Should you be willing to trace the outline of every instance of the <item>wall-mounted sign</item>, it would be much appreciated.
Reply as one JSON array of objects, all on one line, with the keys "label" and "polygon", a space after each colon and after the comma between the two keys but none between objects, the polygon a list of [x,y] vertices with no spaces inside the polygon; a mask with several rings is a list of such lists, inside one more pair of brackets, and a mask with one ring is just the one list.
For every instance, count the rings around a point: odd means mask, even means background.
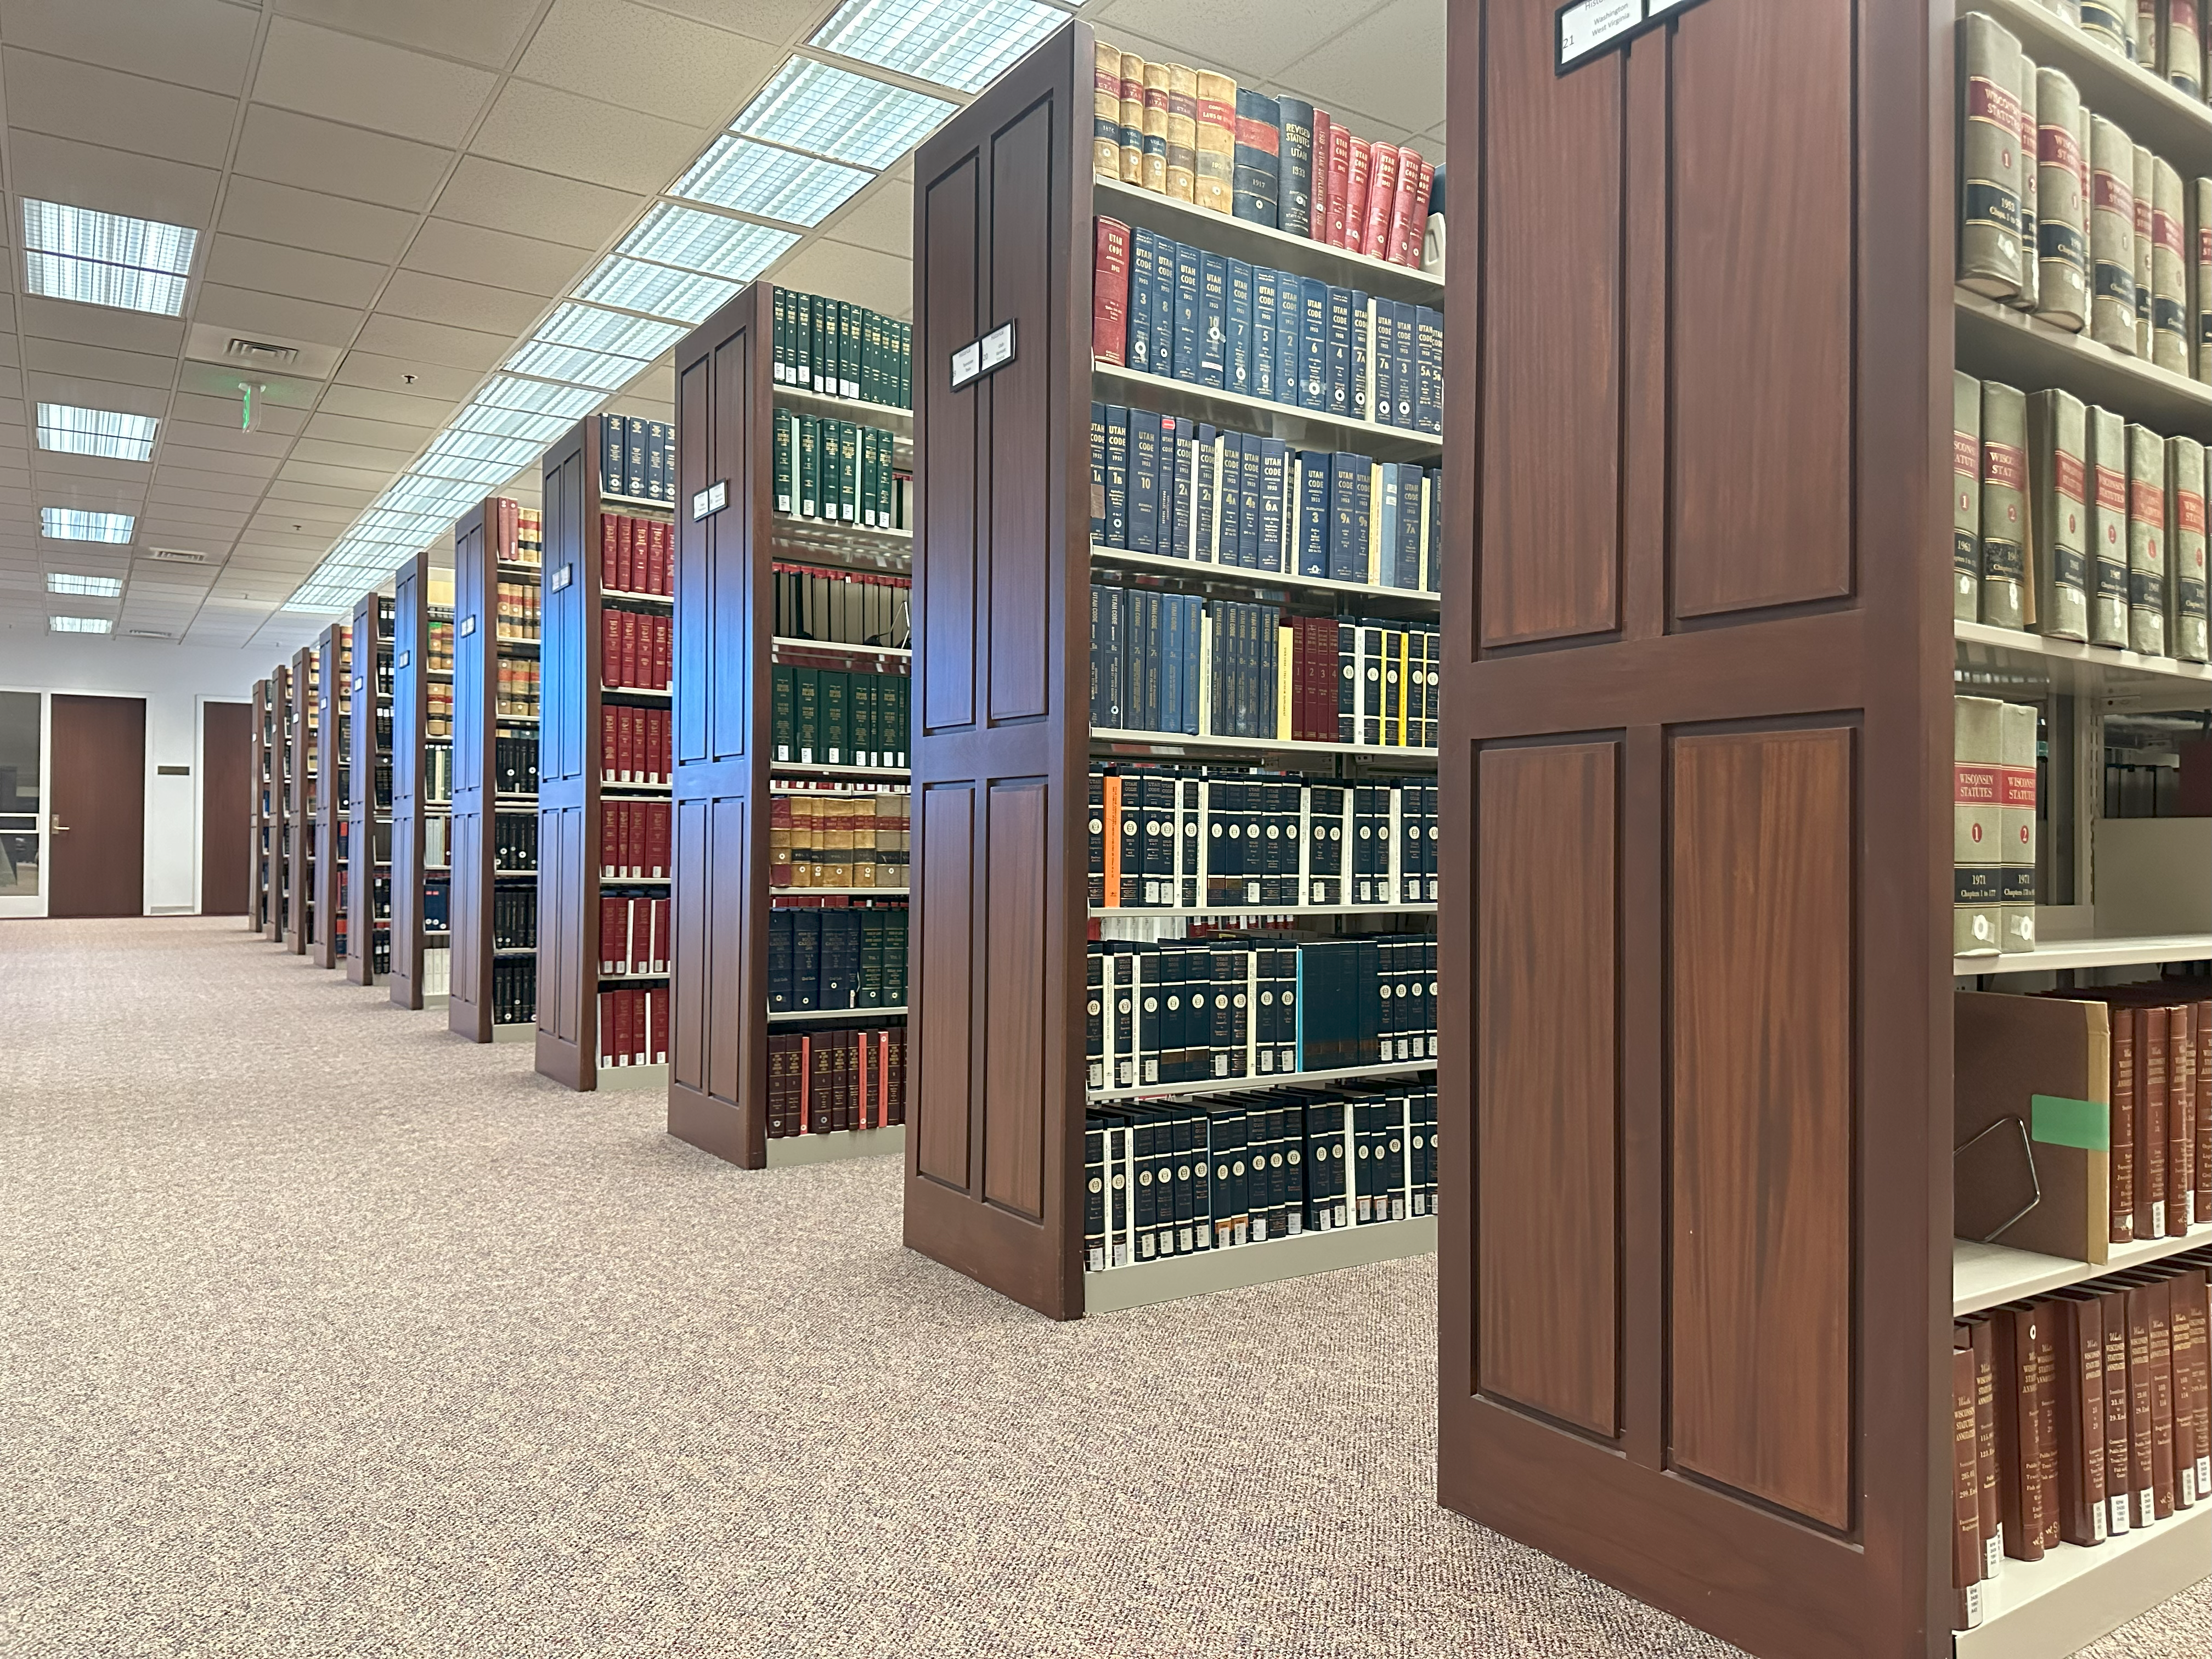
[{"label": "wall-mounted sign", "polygon": [[404,670],[411,665],[411,652],[400,652],[394,665],[397,669]]},{"label": "wall-mounted sign", "polygon": [[960,389],[978,378],[981,373],[981,341],[975,341],[960,348],[951,356],[951,383],[953,389]]},{"label": "wall-mounted sign", "polygon": [[551,589],[556,592],[564,590],[571,585],[574,574],[574,563],[563,564],[555,574],[550,584]]},{"label": "wall-mounted sign", "polygon": [[1638,36],[1663,24],[1671,16],[1697,3],[1698,0],[1571,0],[1555,12],[1556,74],[1563,75],[1607,52],[1623,47]]},{"label": "wall-mounted sign", "polygon": [[1015,324],[1008,320],[981,338],[981,373],[990,373],[1014,360],[1016,350]]},{"label": "wall-mounted sign", "polygon": [[694,495],[691,503],[691,515],[695,522],[701,520],[726,507],[727,499],[726,481],[718,481],[708,488]]},{"label": "wall-mounted sign", "polygon": [[1013,361],[1016,355],[1016,325],[1010,320],[951,354],[951,386],[957,391]]},{"label": "wall-mounted sign", "polygon": [[364,679],[359,676],[356,676],[351,682],[351,690],[357,695],[364,690]]},{"label": "wall-mounted sign", "polygon": [[459,631],[460,637],[471,637],[477,630],[477,615],[471,614],[461,619]]}]

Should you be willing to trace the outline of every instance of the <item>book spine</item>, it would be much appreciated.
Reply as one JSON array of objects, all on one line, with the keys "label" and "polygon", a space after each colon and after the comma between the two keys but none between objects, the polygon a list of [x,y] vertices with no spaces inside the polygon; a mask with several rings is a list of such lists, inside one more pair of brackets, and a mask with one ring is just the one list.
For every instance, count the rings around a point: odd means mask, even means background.
[{"label": "book spine", "polygon": [[2166,562],[2168,572],[2169,615],[2173,654],[2185,660],[2203,662],[2212,652],[2212,638],[2208,638],[2207,594],[2206,449],[2195,438],[2174,437],[2166,444]]},{"label": "book spine", "polygon": [[2198,178],[2192,182],[2194,235],[2192,291],[2194,313],[2192,331],[2196,354],[2196,377],[2201,381],[2212,384],[2212,178]]},{"label": "book spine", "polygon": [[1388,259],[1392,245],[1390,236],[1398,201],[1398,179],[1403,159],[1398,148],[1379,139],[1370,145],[1368,173],[1368,196],[1362,247],[1371,257]]},{"label": "book spine", "polygon": [[1954,1626],[1961,1629],[1978,1626],[1983,1620],[1980,1588],[1982,1560],[1976,1432],[1974,1356],[1971,1348],[1954,1348],[1952,1357],[1953,1461],[1954,1486],[1952,1582],[1954,1593]]},{"label": "book spine", "polygon": [[1197,72],[1184,64],[1168,64],[1168,99],[1166,137],[1165,193],[1171,198],[1191,204],[1196,200],[1197,107]]},{"label": "book spine", "polygon": [[1127,366],[1131,233],[1128,226],[1103,216],[1097,220],[1094,274],[1094,356],[1100,362]]},{"label": "book spine", "polygon": [[2008,301],[2014,307],[2031,313],[2038,309],[2039,301],[2039,271],[2038,222],[2039,192],[2038,81],[2038,66],[2022,54],[2018,62],[2016,89],[2019,94],[2020,118],[2019,146],[2021,273],[2020,287]]},{"label": "book spine", "polygon": [[1994,1579],[2001,1574],[2004,1557],[2002,1505],[1998,1466],[1996,1421],[1996,1375],[1993,1327],[1987,1319],[1976,1319],[1967,1328],[1975,1370],[1975,1420],[1983,1579]]},{"label": "book spine", "polygon": [[1344,217],[1346,236],[1342,245],[1351,252],[1366,252],[1365,234],[1373,155],[1371,144],[1352,139],[1346,132],[1346,187]]},{"label": "book spine", "polygon": [[1329,136],[1328,186],[1329,194],[1326,241],[1333,246],[1346,247],[1350,210],[1349,191],[1353,142],[1350,131],[1340,125],[1332,125]]},{"label": "book spine", "polygon": [[2037,628],[2048,636],[2079,641],[2089,637],[2087,537],[2086,410],[2080,400],[2061,390],[2034,393],[2029,406],[2034,497],[2033,514],[2033,564],[2038,583]]},{"label": "book spine", "polygon": [[2206,84],[2206,52],[2197,0],[2163,0],[2161,54],[2157,66],[2162,77],[2189,99],[2204,101]]},{"label": "book spine", "polygon": [[2196,1005],[2185,1002],[2168,1010],[2166,1127],[2167,1144],[2166,1164],[2167,1176],[2166,1237],[2185,1237],[2195,1223],[2195,1121],[2199,1032],[2195,1026]]},{"label": "book spine", "polygon": [[1226,216],[1231,214],[1233,204],[1237,85],[1232,77],[1201,70],[1196,75],[1196,205]]},{"label": "book spine", "polygon": [[2017,39],[1982,13],[1970,13],[1959,21],[1958,57],[1960,109],[1959,156],[1960,224],[1957,278],[1960,285],[1995,298],[2008,298],[2019,292],[2022,284],[2021,221],[2023,169],[2019,151],[2021,54]]},{"label": "book spine", "polygon": [[2039,68],[2036,73],[2038,136],[2036,150],[2037,205],[2038,315],[2061,326],[2078,331],[2088,322],[2087,172],[2079,135],[2083,122],[2079,91],[2070,78],[2055,69]]},{"label": "book spine", "polygon": [[2155,187],[2155,158],[2147,147],[2138,144],[2133,147],[2133,192],[2134,232],[2131,246],[2134,268],[2136,355],[2148,360],[2153,354],[2153,204]]},{"label": "book spine", "polygon": [[2126,649],[2130,638],[2126,427],[2120,416],[2094,404],[2086,410],[2084,424],[2087,499],[2086,543],[2091,559],[2090,640],[2092,643]]},{"label": "book spine", "polygon": [[1981,538],[1982,545],[1981,620],[1985,623],[2017,629],[2024,625],[2025,537],[2027,531],[2027,410],[2024,394],[2014,388],[1992,380],[1983,385],[1982,442]]},{"label": "book spine", "polygon": [[2188,318],[2188,268],[2184,222],[2184,190],[2180,174],[2162,156],[2153,160],[2150,210],[2150,358],[2159,367],[2185,378],[2191,373],[2192,358]]},{"label": "book spine", "polygon": [[2159,435],[2137,424],[2126,428],[2128,465],[2128,529],[2131,648],[2148,655],[2167,655],[2166,599],[2165,446]]},{"label": "book spine", "polygon": [[1121,181],[1136,185],[1142,184],[1143,165],[1144,60],[1137,55],[1123,52],[1120,57],[1118,82],[1118,170]]},{"label": "book spine", "polygon": [[2002,827],[2001,781],[2002,706],[1995,699],[1957,697],[1954,726],[1954,956],[1996,955],[2001,949],[2002,865],[1999,854]]},{"label": "book spine", "polygon": [[1271,228],[1279,228],[1282,154],[1281,112],[1276,100],[1252,89],[1239,88],[1236,99],[1232,185],[1232,211],[1236,218]]},{"label": "book spine", "polygon": [[1280,138],[1279,228],[1289,234],[1311,238],[1316,112],[1312,105],[1297,99],[1278,99]]},{"label": "book spine", "polygon": [[2091,337],[2100,343],[2131,356],[2136,352],[2134,146],[2124,131],[2104,116],[2091,115],[2090,242],[2091,246]]},{"label": "book spine", "polygon": [[1131,231],[1125,341],[1127,368],[1143,373],[1158,373],[1152,353],[1154,337],[1152,311],[1156,293],[1157,239],[1152,232],[1140,227]]},{"label": "book spine", "polygon": [[1980,460],[1981,382],[1972,376],[1954,370],[1954,620],[1978,621],[1980,600]]},{"label": "book spine", "polygon": [[1142,179],[1145,189],[1166,195],[1170,111],[1170,75],[1167,64],[1146,63],[1143,72]]},{"label": "book spine", "polygon": [[2008,953],[2032,951],[2035,947],[2036,784],[2039,710],[2033,705],[2003,702],[2000,706],[2000,781],[2002,836],[2001,949]]}]

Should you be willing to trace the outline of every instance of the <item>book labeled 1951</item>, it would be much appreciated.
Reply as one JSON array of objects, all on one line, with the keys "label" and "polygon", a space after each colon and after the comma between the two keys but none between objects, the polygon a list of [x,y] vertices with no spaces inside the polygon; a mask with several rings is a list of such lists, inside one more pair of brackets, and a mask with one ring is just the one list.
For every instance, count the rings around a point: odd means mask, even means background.
[{"label": "book labeled 1951", "polygon": [[2039,67],[2023,55],[2019,61],[2017,73],[2020,138],[2019,164],[2020,193],[2019,234],[2021,249],[2020,285],[2009,301],[2017,309],[2033,313],[2039,307],[2039,241],[2038,229],[2039,190]]},{"label": "book labeled 1951", "polygon": [[2089,635],[2087,539],[2086,412],[2081,401],[2061,389],[2034,393],[2029,404],[2033,486],[2033,563],[2039,584],[2038,629],[2052,637],[2086,641]]},{"label": "book labeled 1951", "polygon": [[1093,143],[1093,171],[1096,177],[1114,179],[1120,179],[1120,75],[1121,54],[1118,48],[1103,40],[1095,44]]},{"label": "book labeled 1951", "polygon": [[1981,620],[1985,623],[2017,629],[2026,624],[2025,594],[2027,515],[2027,402],[2021,391],[1996,381],[1984,382],[1982,398],[1981,580]]},{"label": "book labeled 1951", "polygon": [[2112,410],[2092,405],[2085,411],[2089,498],[2087,545],[2091,558],[2090,641],[2094,644],[2128,649],[2130,638],[2126,427],[2122,416]]},{"label": "book labeled 1951", "polygon": [[2134,147],[2133,179],[2134,236],[2133,242],[2136,313],[2136,353],[2147,360],[2153,356],[2153,289],[2154,286],[2153,201],[2155,189],[2156,158],[2148,147],[2139,144]]},{"label": "book labeled 1951", "polygon": [[2016,38],[1981,12],[1972,12],[1960,20],[1958,51],[1960,126],[1959,149],[1960,216],[1957,274],[1960,285],[1993,297],[2008,299],[2019,293],[2022,283],[2021,223],[2023,167],[2019,149],[2021,52]]},{"label": "book labeled 1951", "polygon": [[2197,379],[2212,384],[2212,178],[2198,178],[2191,185],[2194,204],[2192,217],[2195,233],[2193,250],[2193,317],[2191,331],[2195,341]]}]

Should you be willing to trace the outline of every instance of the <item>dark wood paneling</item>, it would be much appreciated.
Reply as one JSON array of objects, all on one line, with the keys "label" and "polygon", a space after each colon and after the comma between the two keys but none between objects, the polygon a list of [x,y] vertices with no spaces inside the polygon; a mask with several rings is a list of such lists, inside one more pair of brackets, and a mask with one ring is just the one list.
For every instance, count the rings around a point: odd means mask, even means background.
[{"label": "dark wood paneling", "polygon": [[287,793],[286,842],[289,874],[283,936],[288,951],[305,955],[313,907],[313,813],[315,780],[312,773],[319,763],[314,738],[315,698],[313,646],[296,651],[291,661],[287,706],[291,761]]},{"label": "dark wood paneling", "polygon": [[[1484,266],[1481,276],[1491,325],[1481,343],[1484,381],[1480,431],[1485,477],[1494,482],[1482,494],[1481,637],[1487,647],[1604,631],[1619,626],[1619,464],[1621,228],[1620,63],[1615,59],[1551,83],[1517,74],[1499,76],[1492,89],[1496,163],[1480,175],[1490,217],[1501,222],[1544,225],[1544,278],[1530,282],[1507,260]],[[1516,67],[1548,62],[1554,39],[1552,8],[1528,6],[1490,9],[1491,54]]]},{"label": "dark wood paneling", "polygon": [[[1796,0],[1796,3],[1705,5],[1684,15],[1673,52],[1674,324],[1677,339],[1698,343],[1674,356],[1674,598],[1682,617],[1844,596],[1852,590],[1851,467],[1808,459],[1851,454],[1853,8],[1841,0]],[[1788,115],[1747,142],[1742,111],[1785,88]]]},{"label": "dark wood paneling", "polygon": [[395,580],[390,996],[395,1005],[417,1011],[424,1006],[421,963],[425,805],[422,792],[429,556],[425,551],[403,567]]},{"label": "dark wood paneling", "polygon": [[47,915],[53,917],[137,916],[144,913],[145,805],[145,701],[142,698],[53,693],[50,701],[50,817],[60,828],[49,836],[51,867]]},{"label": "dark wood paneling", "polygon": [[264,933],[268,941],[283,942],[287,925],[286,897],[291,871],[288,826],[291,817],[288,781],[292,678],[289,666],[281,661],[273,667],[270,678],[270,763],[268,826],[270,853],[270,892]]},{"label": "dark wood paneling", "polygon": [[252,710],[250,704],[208,701],[202,703],[200,911],[206,915],[244,915],[249,908],[252,866],[252,816],[257,781],[252,775]]},{"label": "dark wood paneling", "polygon": [[1479,911],[1477,927],[1478,1097],[1493,1105],[1481,1113],[1476,1158],[1480,1261],[1477,1377],[1481,1389],[1609,1437],[1616,1432],[1618,1291],[1616,838],[1619,744],[1605,742],[1488,750],[1481,757],[1476,792]]},{"label": "dark wood paneling", "polygon": [[920,1070],[913,1110],[918,1171],[929,1178],[964,1191],[969,1184],[973,1092],[973,1028],[976,1000],[970,981],[977,961],[974,935],[976,789],[968,783],[947,781],[921,788],[915,839],[927,854],[918,863],[919,885],[911,904],[919,942],[908,987],[915,1044],[930,1062]]},{"label": "dark wood paneling", "polygon": [[379,640],[380,595],[372,590],[356,605],[351,637],[355,654],[351,675],[351,797],[349,807],[352,856],[344,901],[349,918],[349,951],[345,964],[349,981],[367,986],[374,982],[374,882],[380,872],[374,867],[380,840],[376,819],[389,813],[376,802],[376,763],[380,752],[376,717],[379,705],[379,658],[386,647]]},{"label": "dark wood paneling", "polygon": [[1675,1465],[1843,1531],[1852,1521],[1852,1291],[1855,790],[1851,732],[1836,730],[1686,735],[1674,740],[1670,772],[1668,968],[1670,987],[1670,1433]]},{"label": "dark wood paneling", "polygon": [[486,501],[472,508],[456,523],[453,532],[454,599],[453,712],[452,877],[449,900],[452,928],[447,1022],[449,1030],[477,1042],[492,1039],[490,904],[493,883],[489,840],[495,788],[492,719],[497,667],[496,622],[496,507]]},{"label": "dark wood paneling", "polygon": [[599,647],[595,478],[599,442],[599,418],[592,416],[550,446],[543,458],[541,507],[545,574],[541,613],[536,1070],[574,1089],[596,1088],[598,722]]},{"label": "dark wood paneling", "polygon": [[[1082,1024],[1084,781],[1088,771],[1087,623],[1091,216],[1088,149],[1094,36],[1073,21],[1004,74],[922,146],[916,161],[915,389],[918,493],[923,515],[915,557],[917,731],[912,738],[917,811],[909,972],[909,1144],[905,1236],[908,1244],[1054,1317],[1082,1312],[1081,1209]],[[950,356],[989,327],[1016,325],[1018,354],[1009,366],[957,392],[950,386]]]}]

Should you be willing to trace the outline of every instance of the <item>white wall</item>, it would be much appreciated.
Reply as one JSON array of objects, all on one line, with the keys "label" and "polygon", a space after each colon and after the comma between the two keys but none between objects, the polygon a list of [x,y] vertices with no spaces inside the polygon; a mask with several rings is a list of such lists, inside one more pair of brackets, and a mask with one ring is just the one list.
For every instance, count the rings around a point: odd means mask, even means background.
[{"label": "white wall", "polygon": [[[208,701],[251,702],[252,686],[306,639],[284,643],[274,640],[246,650],[204,647],[129,639],[58,635],[12,627],[0,631],[0,690],[143,696],[146,702],[146,817],[144,897],[147,914],[196,914],[199,896],[202,702]],[[161,765],[187,766],[188,776],[160,776]]]}]

